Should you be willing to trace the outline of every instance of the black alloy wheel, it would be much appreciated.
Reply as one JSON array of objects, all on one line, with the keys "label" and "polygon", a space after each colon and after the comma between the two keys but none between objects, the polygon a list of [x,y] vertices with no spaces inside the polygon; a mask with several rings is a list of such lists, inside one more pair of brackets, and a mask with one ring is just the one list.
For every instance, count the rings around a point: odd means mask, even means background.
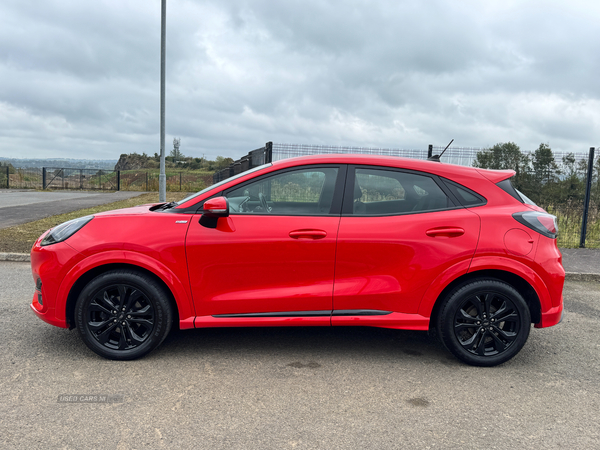
[{"label": "black alloy wheel", "polygon": [[170,330],[172,319],[172,312],[168,299],[163,290],[152,278],[137,272],[120,270],[104,273],[93,280],[82,290],[75,307],[76,324],[82,338],[88,347],[99,355],[109,359],[128,360],[139,358],[157,347],[166,337]]},{"label": "black alloy wheel", "polygon": [[438,320],[438,332],[445,346],[459,359],[469,364],[479,366],[494,366],[506,362],[518,353],[524,345],[528,337],[531,325],[530,311],[522,296],[511,286],[502,281],[494,279],[480,279],[468,283],[454,290],[443,302]]}]

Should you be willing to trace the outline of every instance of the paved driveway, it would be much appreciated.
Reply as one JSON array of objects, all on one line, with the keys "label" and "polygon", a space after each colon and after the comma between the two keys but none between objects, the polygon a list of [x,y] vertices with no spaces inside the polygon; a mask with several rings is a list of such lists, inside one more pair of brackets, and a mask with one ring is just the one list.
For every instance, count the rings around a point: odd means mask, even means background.
[{"label": "paved driveway", "polygon": [[[0,446],[13,449],[74,448],[126,449],[131,448],[264,449],[585,449],[598,448],[600,435],[600,287],[597,283],[567,282],[565,292],[566,314],[560,326],[533,331],[521,354],[498,368],[475,368],[460,363],[425,333],[366,328],[280,328],[191,330],[172,333],[159,349],[139,361],[121,362],[103,360],[84,347],[76,332],[59,329],[39,321],[28,309],[34,290],[29,264],[0,262]],[[58,398],[93,401],[93,396],[112,396],[112,403],[61,403]]]},{"label": "paved driveway", "polygon": [[0,229],[33,221],[55,215],[126,199],[141,195],[143,192],[125,191],[103,193],[72,191],[48,192],[25,190],[6,190],[0,189]]}]

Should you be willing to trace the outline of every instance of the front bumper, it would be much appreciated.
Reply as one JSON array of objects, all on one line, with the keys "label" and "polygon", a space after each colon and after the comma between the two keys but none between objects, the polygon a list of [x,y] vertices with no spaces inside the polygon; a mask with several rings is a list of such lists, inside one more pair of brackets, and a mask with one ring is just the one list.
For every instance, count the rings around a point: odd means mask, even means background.
[{"label": "front bumper", "polygon": [[31,310],[42,320],[52,325],[63,328],[68,328],[67,320],[62,320],[57,318],[55,314],[55,309],[42,306],[37,299],[38,298],[37,293],[35,293],[32,302],[30,305]]},{"label": "front bumper", "polygon": [[83,259],[83,255],[71,248],[66,242],[62,242],[43,247],[39,245],[45,233],[35,243],[31,252],[31,266],[33,278],[36,288],[30,307],[39,318],[52,325],[63,328],[69,328],[66,318],[66,306],[67,298],[60,298],[59,290],[69,271],[76,263]]}]

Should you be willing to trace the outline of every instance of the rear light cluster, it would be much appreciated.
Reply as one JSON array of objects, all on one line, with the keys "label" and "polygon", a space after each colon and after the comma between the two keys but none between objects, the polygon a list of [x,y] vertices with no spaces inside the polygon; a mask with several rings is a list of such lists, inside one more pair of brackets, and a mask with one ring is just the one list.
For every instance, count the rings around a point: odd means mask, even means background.
[{"label": "rear light cluster", "polygon": [[535,231],[549,238],[556,239],[558,232],[557,217],[546,213],[530,211],[526,212],[513,213],[513,218],[522,224]]}]

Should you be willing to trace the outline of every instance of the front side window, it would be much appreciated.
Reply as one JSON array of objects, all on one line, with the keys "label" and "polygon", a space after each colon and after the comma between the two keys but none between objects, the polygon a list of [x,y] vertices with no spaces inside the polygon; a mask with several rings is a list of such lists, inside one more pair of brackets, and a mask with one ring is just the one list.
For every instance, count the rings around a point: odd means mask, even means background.
[{"label": "front side window", "polygon": [[451,200],[430,176],[391,170],[379,169],[356,168],[355,173],[354,192],[352,210],[354,215],[383,215],[430,211],[451,208],[455,206]]},{"label": "front side window", "polygon": [[331,209],[337,176],[339,168],[329,167],[319,167],[287,171],[252,182],[230,191],[225,194],[229,201],[230,210],[231,214],[262,214],[285,215],[322,215],[329,214]]}]

